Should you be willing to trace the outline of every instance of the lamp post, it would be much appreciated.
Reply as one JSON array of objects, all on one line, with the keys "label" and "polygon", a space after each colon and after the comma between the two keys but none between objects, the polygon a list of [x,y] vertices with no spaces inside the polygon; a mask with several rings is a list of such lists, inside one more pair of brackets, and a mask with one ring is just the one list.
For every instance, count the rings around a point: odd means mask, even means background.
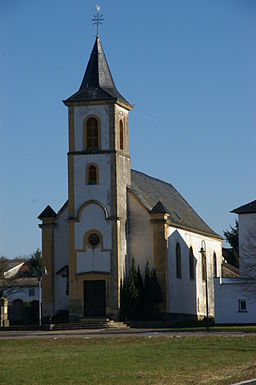
[{"label": "lamp post", "polygon": [[205,281],[206,307],[206,314],[207,330],[208,333],[209,329],[209,320],[208,301],[208,291],[207,272],[207,268],[206,249],[206,244],[204,240],[202,240],[201,245],[200,251],[199,251],[202,257],[202,270],[203,268],[202,274],[202,278],[203,276],[205,277]]},{"label": "lamp post", "polygon": [[42,324],[42,278],[43,274],[47,274],[47,270],[46,267],[41,267],[38,271],[37,276],[38,274],[38,279],[39,297],[39,326],[43,325]]}]

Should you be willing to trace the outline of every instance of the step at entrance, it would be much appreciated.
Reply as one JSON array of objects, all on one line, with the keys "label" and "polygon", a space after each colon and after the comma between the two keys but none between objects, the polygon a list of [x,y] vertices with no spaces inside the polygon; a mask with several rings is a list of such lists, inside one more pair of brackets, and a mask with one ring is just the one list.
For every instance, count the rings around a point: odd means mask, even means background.
[{"label": "step at entrance", "polygon": [[51,329],[54,330],[66,330],[85,329],[121,329],[128,328],[127,324],[123,323],[124,322],[115,321],[105,318],[83,318],[76,322],[65,323],[61,324],[56,324],[52,325]]}]

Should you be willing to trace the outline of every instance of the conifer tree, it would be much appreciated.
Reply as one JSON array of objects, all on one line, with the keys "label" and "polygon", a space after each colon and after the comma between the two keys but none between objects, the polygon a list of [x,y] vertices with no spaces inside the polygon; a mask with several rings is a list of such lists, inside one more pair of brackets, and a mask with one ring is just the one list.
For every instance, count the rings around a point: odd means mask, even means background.
[{"label": "conifer tree", "polygon": [[127,277],[121,281],[120,290],[121,290],[120,295],[121,317],[124,320],[141,320],[139,319],[150,320],[157,319],[160,313],[159,309],[159,305],[162,301],[162,292],[154,269],[150,270],[149,263],[147,262],[145,267],[144,282],[142,278],[139,266],[136,268],[134,258],[133,260]]},{"label": "conifer tree", "polygon": [[139,265],[138,265],[137,269],[136,286],[138,291],[138,295],[136,303],[136,313],[135,318],[139,320],[140,318],[141,320],[143,304],[144,300],[144,291],[143,278],[142,278]]},{"label": "conifer tree", "polygon": [[161,288],[159,282],[158,282],[155,269],[153,268],[151,272],[152,290],[152,303],[153,309],[152,313],[153,319],[158,318],[160,313],[159,305],[163,300],[163,296]]},{"label": "conifer tree", "polygon": [[152,292],[152,285],[151,274],[148,261],[147,262],[145,267],[144,284],[144,295],[143,310],[142,315],[143,319],[148,320],[151,318],[152,310],[152,298],[151,300]]}]

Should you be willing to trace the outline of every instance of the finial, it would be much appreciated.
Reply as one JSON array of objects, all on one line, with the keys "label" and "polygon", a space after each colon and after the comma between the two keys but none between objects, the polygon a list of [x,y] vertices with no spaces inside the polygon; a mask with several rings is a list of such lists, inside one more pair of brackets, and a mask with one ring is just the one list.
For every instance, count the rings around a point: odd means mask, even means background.
[{"label": "finial", "polygon": [[92,21],[94,26],[95,25],[96,25],[97,31],[97,36],[96,34],[97,38],[99,36],[98,33],[98,29],[100,24],[102,24],[102,22],[104,19],[102,18],[102,14],[100,14],[100,7],[97,3],[96,6],[97,14],[95,15],[93,15]]}]

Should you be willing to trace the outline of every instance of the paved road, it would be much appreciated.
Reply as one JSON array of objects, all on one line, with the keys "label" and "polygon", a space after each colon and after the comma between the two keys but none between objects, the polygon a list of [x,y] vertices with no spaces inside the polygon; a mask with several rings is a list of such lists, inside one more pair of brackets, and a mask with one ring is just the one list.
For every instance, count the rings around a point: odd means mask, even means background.
[{"label": "paved road", "polygon": [[256,385],[256,379],[252,379],[254,380],[250,380],[242,382],[241,382],[234,384],[231,385]]},{"label": "paved road", "polygon": [[126,329],[85,329],[53,331],[16,331],[10,330],[0,331],[0,339],[16,339],[39,338],[59,338],[78,337],[82,338],[105,337],[119,337],[123,336],[127,337],[131,336],[154,337],[184,337],[199,336],[203,337],[216,336],[221,336],[225,337],[229,336],[236,337],[242,337],[248,335],[252,336],[256,336],[256,333],[230,332],[218,332],[212,331],[208,332],[204,331],[186,332],[178,332],[165,330],[137,329],[128,328]]}]

